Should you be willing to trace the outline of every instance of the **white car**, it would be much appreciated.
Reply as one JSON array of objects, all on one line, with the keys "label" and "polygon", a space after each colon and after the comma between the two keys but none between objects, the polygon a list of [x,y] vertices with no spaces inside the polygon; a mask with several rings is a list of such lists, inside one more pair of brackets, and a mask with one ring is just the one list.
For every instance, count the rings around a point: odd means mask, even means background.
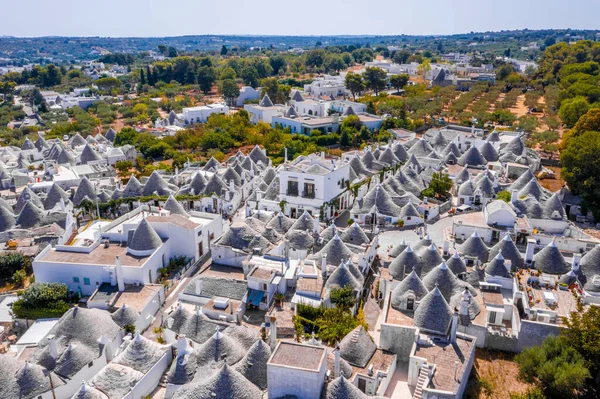
[{"label": "white car", "polygon": [[63,141],[68,141],[69,140],[69,136],[68,135],[64,135],[63,137]]}]

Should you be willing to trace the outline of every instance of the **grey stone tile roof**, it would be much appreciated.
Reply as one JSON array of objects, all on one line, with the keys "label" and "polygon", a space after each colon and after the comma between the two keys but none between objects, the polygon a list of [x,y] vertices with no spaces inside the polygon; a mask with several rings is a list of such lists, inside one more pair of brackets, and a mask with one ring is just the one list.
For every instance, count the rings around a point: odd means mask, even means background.
[{"label": "grey stone tile roof", "polygon": [[314,245],[315,241],[311,232],[304,231],[300,230],[290,230],[285,236],[289,241],[290,247],[297,250],[307,250],[311,249]]},{"label": "grey stone tile roof", "polygon": [[97,143],[102,144],[106,144],[110,142],[105,136],[100,133],[99,133],[95,136],[94,137]]},{"label": "grey stone tile roof", "polygon": [[111,362],[92,378],[91,383],[93,386],[108,394],[109,398],[122,398],[129,394],[134,386],[144,377],[144,374],[131,368]]},{"label": "grey stone tile roof", "polygon": [[446,264],[451,271],[456,275],[460,274],[461,273],[466,273],[466,265],[463,259],[459,256],[458,252],[455,251],[453,255],[446,261]]},{"label": "grey stone tile roof", "polygon": [[327,243],[329,241],[335,236],[338,231],[334,223],[331,224],[321,231],[320,235],[319,235],[322,240],[323,243]]},{"label": "grey stone tile roof", "polygon": [[132,175],[129,179],[124,189],[123,190],[123,196],[124,198],[131,197],[137,197],[142,195],[143,191],[143,186],[136,177]]},{"label": "grey stone tile roof", "polygon": [[221,176],[221,179],[228,184],[232,180],[234,181],[234,185],[239,187],[242,183],[242,179],[240,175],[230,166],[228,166]]},{"label": "grey stone tile roof", "polygon": [[134,325],[141,315],[132,307],[128,307],[125,303],[121,307],[111,314],[111,317],[115,323],[121,327],[125,327],[127,325]]},{"label": "grey stone tile roof", "polygon": [[271,354],[271,349],[266,343],[261,340],[257,340],[250,348],[246,354],[233,368],[255,385],[261,390],[267,390],[267,363]]},{"label": "grey stone tile roof", "polygon": [[451,153],[455,155],[457,158],[461,156],[462,154],[455,142],[451,142],[440,152],[443,154],[447,154]]},{"label": "grey stone tile roof", "polygon": [[422,249],[427,248],[432,245],[433,241],[430,236],[431,235],[427,234],[421,239],[412,245],[412,249],[419,254]]},{"label": "grey stone tile roof", "polygon": [[594,276],[600,276],[600,245],[596,245],[593,249],[589,251],[581,258],[580,265],[580,270],[579,277],[582,283],[585,284],[584,288],[593,292],[600,292],[596,289],[599,288],[596,284],[590,284],[594,278]]},{"label": "grey stone tile roof", "polygon": [[243,325],[232,325],[223,330],[224,334],[225,335],[231,338],[240,345],[247,351],[254,343],[260,339],[259,333],[257,329]]},{"label": "grey stone tile roof", "polygon": [[541,219],[543,216],[543,209],[541,205],[535,197],[531,196],[528,196],[523,199],[516,201],[515,205],[520,212],[526,215],[530,218],[537,219]]},{"label": "grey stone tile roof", "polygon": [[450,300],[450,308],[456,311],[460,309],[460,306],[463,301],[466,301],[467,303],[468,320],[466,320],[459,314],[459,323],[466,324],[470,321],[474,320],[481,311],[481,308],[479,304],[474,298],[472,294],[467,287],[462,292],[458,292],[454,294]]},{"label": "grey stone tile roof", "polygon": [[34,144],[37,150],[41,152],[42,151],[45,149],[49,148],[49,144],[47,142],[42,136],[38,135],[38,137]]},{"label": "grey stone tile roof", "polygon": [[189,188],[190,194],[193,189],[193,193],[197,195],[203,193],[206,186],[207,182],[206,178],[200,173],[196,173],[193,178],[189,186]]},{"label": "grey stone tile roof", "polygon": [[272,228],[280,234],[285,234],[291,228],[294,223],[293,219],[291,219],[286,216],[281,212],[278,212],[267,222],[266,227]]},{"label": "grey stone tile roof", "polygon": [[488,141],[486,141],[479,147],[479,151],[488,162],[494,162],[498,160],[499,156],[497,151],[493,145]]},{"label": "grey stone tile roof", "polygon": [[363,326],[358,326],[344,337],[339,344],[340,350],[340,356],[350,364],[359,367],[364,368],[367,364],[377,349],[377,347],[370,335],[364,330]]},{"label": "grey stone tile roof", "polygon": [[472,180],[468,180],[460,184],[458,191],[458,195],[463,196],[471,196],[474,194],[475,190]]},{"label": "grey stone tile roof", "polygon": [[69,196],[58,184],[54,183],[51,187],[44,201],[44,209],[49,210],[60,204],[60,200],[63,199],[66,205],[69,200]]},{"label": "grey stone tile roof", "polygon": [[486,176],[485,176],[476,183],[476,189],[480,190],[483,196],[487,197],[488,198],[492,198],[495,194],[495,190],[493,185],[493,181],[491,180]]},{"label": "grey stone tile roof", "polygon": [[78,207],[85,198],[91,201],[95,201],[96,197],[96,190],[92,182],[85,176],[80,182],[77,188],[73,197],[73,203]]},{"label": "grey stone tile roof", "polygon": [[203,283],[201,296],[209,298],[217,297],[218,296],[232,299],[241,300],[247,292],[247,282],[242,280],[219,278],[204,277],[200,275],[194,278],[186,288],[184,292],[187,294],[195,295],[195,281],[200,279]]},{"label": "grey stone tile roof", "polygon": [[394,145],[392,150],[397,158],[402,162],[406,162],[409,158],[410,156],[403,145],[399,144],[395,144],[397,145]]},{"label": "grey stone tile roof", "polygon": [[326,257],[327,264],[336,266],[343,262],[345,262],[349,259],[351,259],[354,254],[352,250],[350,250],[346,244],[341,240],[337,234],[319,251],[312,257],[318,261],[325,255]]},{"label": "grey stone tile roof", "polygon": [[376,212],[381,215],[394,216],[399,214],[401,208],[395,204],[390,195],[379,183],[376,186],[372,187],[364,197],[356,201],[351,211],[351,214],[367,214]]},{"label": "grey stone tile roof", "polygon": [[234,222],[230,227],[217,242],[220,245],[224,245],[232,247],[236,249],[246,250],[251,242],[258,233],[252,228],[246,224],[242,223]]},{"label": "grey stone tile roof", "polygon": [[103,158],[88,144],[86,144],[81,154],[80,155],[80,164],[86,164],[90,162],[101,160]]},{"label": "grey stone tile roof", "polygon": [[43,203],[40,197],[31,190],[29,186],[25,186],[18,198],[15,207],[15,213],[19,213],[24,206],[28,202],[32,202],[36,207],[41,208],[43,207]]},{"label": "grey stone tile roof", "polygon": [[21,147],[21,150],[31,150],[35,148],[35,146],[33,142],[28,138],[26,137]]},{"label": "grey stone tile roof", "polygon": [[72,136],[68,142],[71,146],[71,147],[82,146],[86,144],[87,143],[85,139],[78,133],[77,133],[73,136]]},{"label": "grey stone tile roof", "polygon": [[264,154],[262,149],[257,145],[252,149],[252,150],[248,156],[249,157],[256,163],[262,162],[262,163],[265,167],[269,165],[270,161],[270,160],[267,155]]},{"label": "grey stone tile roof", "polygon": [[422,281],[429,291],[433,290],[437,287],[447,301],[457,292],[462,292],[466,286],[476,296],[476,291],[467,283],[457,278],[444,262],[442,262],[423,277]]},{"label": "grey stone tile roof", "polygon": [[105,134],[104,137],[108,140],[112,142],[114,142],[114,141],[116,137],[116,133],[114,129],[113,128],[109,128]]},{"label": "grey stone tile roof", "polygon": [[487,161],[476,147],[472,146],[463,154],[459,157],[458,162],[459,165],[463,165],[482,166],[488,163]]},{"label": "grey stone tile roof", "polygon": [[0,206],[0,232],[3,232],[9,230],[15,226],[16,222],[16,218],[14,214],[8,209],[2,206]]},{"label": "grey stone tile roof", "polygon": [[259,388],[249,381],[242,375],[231,367],[224,365],[220,370],[213,375],[205,379],[185,385],[176,392],[172,399],[260,399],[263,395]]},{"label": "grey stone tile roof", "polygon": [[429,144],[435,149],[444,149],[449,143],[449,142],[439,130],[429,141]]},{"label": "grey stone tile roof", "polygon": [[511,154],[519,156],[523,153],[525,149],[525,145],[520,136],[516,136],[516,137],[512,139],[509,143],[503,146],[500,151],[500,154],[510,153]]},{"label": "grey stone tile roof", "polygon": [[353,245],[369,244],[371,241],[367,236],[361,227],[360,227],[356,221],[355,223],[343,230],[340,235],[341,240],[346,243],[355,244]]},{"label": "grey stone tile roof", "polygon": [[530,169],[528,169],[520,175],[510,186],[510,191],[515,190],[519,191],[528,184],[531,180],[536,178],[535,177],[533,173],[532,173]]},{"label": "grey stone tile roof", "polygon": [[299,91],[300,90],[295,90],[291,98],[291,100],[293,100],[297,102],[301,102],[305,100],[304,99],[302,95]]},{"label": "grey stone tile roof", "polygon": [[173,214],[183,215],[181,216],[187,217],[189,216],[179,201],[178,201],[171,195],[169,195],[169,197],[165,203],[164,208]]},{"label": "grey stone tile roof", "polygon": [[444,297],[438,288],[434,287],[420,302],[414,313],[414,324],[418,327],[428,331],[446,334],[450,326],[452,317],[452,311]]},{"label": "grey stone tile roof", "polygon": [[278,176],[273,179],[273,180],[269,185],[268,190],[264,193],[264,197],[266,200],[277,201],[279,200],[280,186],[280,180]]},{"label": "grey stone tile roof", "polygon": [[213,174],[210,178],[207,183],[205,188],[203,194],[207,195],[213,193],[218,196],[224,195],[224,194],[228,189],[227,185],[223,181],[217,174]]},{"label": "grey stone tile roof", "polygon": [[489,250],[482,239],[475,231],[468,239],[459,246],[459,251],[466,256],[475,257],[482,262],[487,262],[489,254]]},{"label": "grey stone tile roof", "polygon": [[498,133],[495,128],[486,138],[486,141],[491,142],[496,142],[500,141],[500,138]]},{"label": "grey stone tile roof", "polygon": [[524,260],[520,252],[511,238],[508,234],[490,249],[489,257],[491,258],[495,257],[498,253],[502,252],[503,257],[511,261],[511,267],[512,271],[516,271],[516,270],[524,267]]},{"label": "grey stone tile roof", "polygon": [[[0,397],[5,398],[32,399],[43,393],[51,390],[49,378],[45,374],[45,368],[31,363],[24,362],[11,356],[3,355],[0,364]],[[54,375],[53,380],[55,384],[61,380]]]},{"label": "grey stone tile roof", "polygon": [[217,330],[211,337],[202,344],[197,347],[197,356],[198,368],[196,372],[195,380],[198,380],[213,372],[215,367],[224,362],[229,365],[233,365],[242,359],[246,351],[234,338],[228,336]]},{"label": "grey stone tile roof", "polygon": [[[351,377],[353,373],[353,369],[351,365],[345,360],[340,356],[340,371],[341,375]],[[327,363],[327,370],[331,371],[331,375],[334,375],[335,369],[335,353],[331,352],[327,357],[326,361]]]},{"label": "grey stone tile roof", "polygon": [[203,166],[203,170],[208,171],[212,169],[215,170],[215,171],[220,169],[221,168],[221,164],[213,157],[211,157],[207,163]]},{"label": "grey stone tile roof", "polygon": [[406,273],[412,270],[416,270],[417,274],[420,275],[420,260],[418,256],[412,249],[409,244],[404,251],[397,256],[389,265],[389,272],[394,278],[398,280],[402,280],[405,272]]},{"label": "grey stone tile roof", "polygon": [[544,193],[542,188],[536,178],[532,178],[518,193],[519,198],[524,197],[529,195],[536,198],[538,201],[543,198]]},{"label": "grey stone tile roof", "polygon": [[106,395],[97,389],[89,385],[84,381],[81,385],[77,392],[70,399],[110,399]]},{"label": "grey stone tile roof", "polygon": [[569,268],[563,256],[553,240],[533,257],[533,266],[540,271],[545,273],[557,275],[561,275],[568,272]]},{"label": "grey stone tile roof", "polygon": [[[188,320],[192,317],[192,313],[188,310],[180,303],[179,303],[175,310],[165,319],[163,323],[163,327],[170,329],[176,333],[180,333],[180,331]],[[190,283],[187,287],[191,286],[195,287],[195,284]]]},{"label": "grey stone tile roof", "polygon": [[54,372],[58,375],[65,378],[71,378],[76,374],[91,361],[98,357],[98,351],[77,342],[72,341],[64,351],[58,358],[55,365]]},{"label": "grey stone tile roof", "polygon": [[146,182],[142,194],[143,196],[147,196],[151,195],[156,192],[160,196],[165,196],[174,193],[177,189],[176,187],[166,182],[163,178],[157,171],[153,171],[152,173]]},{"label": "grey stone tile roof", "polygon": [[458,161],[458,157],[452,153],[451,152],[446,155],[445,155],[443,159],[445,164],[456,164]]},{"label": "grey stone tile roof", "polygon": [[356,115],[356,113],[352,107],[353,106],[349,106],[344,110],[343,115],[343,116],[354,115]]},{"label": "grey stone tile roof", "polygon": [[90,144],[97,144],[97,141],[94,136],[90,135],[89,134],[86,138],[87,143]]},{"label": "grey stone tile roof", "polygon": [[408,154],[413,155],[417,157],[425,157],[429,154],[434,151],[433,147],[424,139],[422,138],[418,140],[407,150]]},{"label": "grey stone tile roof", "polygon": [[380,155],[377,161],[385,163],[391,166],[394,165],[398,164],[402,161],[400,161],[389,147],[387,147]]},{"label": "grey stone tile roof", "polygon": [[544,202],[542,206],[543,210],[543,216],[545,219],[562,220],[566,220],[566,213],[562,203],[558,194],[559,193],[554,193],[548,200]]},{"label": "grey stone tile roof", "polygon": [[408,202],[407,204],[402,207],[398,218],[405,219],[409,217],[420,217],[420,215],[418,211],[415,207],[411,202]]},{"label": "grey stone tile roof", "polygon": [[357,176],[368,176],[372,174],[367,168],[367,167],[358,156],[355,155],[355,156],[350,159],[349,163],[354,172]]},{"label": "grey stone tile roof", "polygon": [[268,167],[265,171],[262,176],[262,178],[267,185],[269,185],[277,175],[276,171],[272,167]]},{"label": "grey stone tile roof", "polygon": [[394,247],[390,250],[389,255],[394,258],[398,256],[407,248],[408,244],[407,244],[405,239],[404,239],[398,244],[392,246]]},{"label": "grey stone tile roof", "polygon": [[345,376],[341,376],[331,381],[327,386],[326,399],[366,399],[369,397],[357,388],[358,387],[353,384],[346,379]]},{"label": "grey stone tile roof", "polygon": [[294,222],[291,227],[291,229],[306,231],[307,230],[313,231],[314,227],[314,220],[315,220],[308,212],[304,211]]},{"label": "grey stone tile roof", "polygon": [[260,106],[265,107],[272,107],[273,105],[272,101],[271,100],[268,95],[269,94],[265,94],[261,100],[259,104]]},{"label": "grey stone tile roof", "polygon": [[152,226],[144,218],[139,224],[134,231],[130,241],[128,243],[128,248],[139,251],[146,251],[155,249],[162,245],[162,241],[160,237],[156,232]]},{"label": "grey stone tile roof", "polygon": [[113,363],[120,364],[131,368],[145,374],[149,372],[152,367],[161,359],[170,348],[167,346],[159,344],[144,337],[137,332],[127,347],[112,360]]},{"label": "grey stone tile roof", "polygon": [[176,332],[179,334],[184,334],[189,339],[199,344],[206,342],[214,333],[216,328],[218,325],[211,320],[199,310],[197,310],[186,320],[184,325]]},{"label": "grey stone tile roof", "polygon": [[466,165],[455,177],[454,181],[456,184],[460,184],[466,182],[470,180],[470,174]]},{"label": "grey stone tile roof", "polygon": [[506,277],[510,277],[510,274],[507,269],[505,265],[505,261],[500,250],[495,257],[491,258],[489,262],[485,266],[485,273],[491,276]]},{"label": "grey stone tile roof", "polygon": [[324,286],[326,293],[326,297],[329,297],[330,292],[334,289],[348,287],[346,286],[351,286],[354,292],[362,291],[362,282],[355,277],[343,261],[331,274],[327,280]]},{"label": "grey stone tile roof", "polygon": [[414,269],[393,289],[391,296],[392,306],[397,309],[406,309],[406,303],[408,298],[411,297],[416,301],[420,301],[429,291],[425,286]]},{"label": "grey stone tile roof", "polygon": [[44,215],[41,209],[34,205],[32,201],[27,201],[15,221],[16,225],[18,225],[23,229],[29,229],[40,225]]},{"label": "grey stone tile roof", "polygon": [[172,363],[166,375],[166,381],[171,384],[183,385],[193,381],[197,366],[197,351],[188,349],[188,352],[184,354],[177,354],[177,356]]},{"label": "grey stone tile roof", "polygon": [[398,183],[403,190],[409,192],[420,192],[421,188],[419,184],[411,178],[407,176],[407,174],[403,170],[399,170],[394,176],[394,178]]},{"label": "grey stone tile roof", "polygon": [[419,262],[420,268],[420,274],[424,275],[428,273],[443,262],[443,258],[441,256],[437,247],[432,243],[429,247],[425,247],[419,250],[418,254],[420,258]]}]

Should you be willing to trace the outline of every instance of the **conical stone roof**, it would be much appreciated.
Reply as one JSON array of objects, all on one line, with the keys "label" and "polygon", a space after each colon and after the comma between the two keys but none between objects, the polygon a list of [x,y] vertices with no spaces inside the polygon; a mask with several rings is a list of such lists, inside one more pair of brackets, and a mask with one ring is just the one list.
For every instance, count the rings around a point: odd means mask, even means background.
[{"label": "conical stone roof", "polygon": [[444,334],[447,333],[451,323],[452,315],[452,310],[439,289],[436,287],[426,295],[420,302],[414,314],[414,322],[415,326],[428,331]]},{"label": "conical stone roof", "polygon": [[128,248],[137,251],[146,251],[153,250],[157,248],[162,245],[162,241],[160,237],[156,232],[152,226],[144,218],[142,220],[134,231],[131,238],[130,242],[128,244]]}]

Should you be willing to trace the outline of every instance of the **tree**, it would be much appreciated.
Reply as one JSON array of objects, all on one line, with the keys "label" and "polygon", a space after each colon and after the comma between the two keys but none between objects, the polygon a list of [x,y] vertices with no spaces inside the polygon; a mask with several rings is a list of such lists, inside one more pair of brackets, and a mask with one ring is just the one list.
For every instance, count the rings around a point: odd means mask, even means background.
[{"label": "tree", "polygon": [[535,132],[535,131],[539,125],[539,121],[537,117],[532,115],[524,115],[518,118],[518,127],[522,129],[523,131],[528,132]]},{"label": "tree", "polygon": [[242,79],[243,79],[245,84],[254,88],[258,87],[258,81],[259,77],[257,69],[253,66],[252,65],[248,65],[242,70],[241,75]]},{"label": "tree", "polygon": [[230,79],[235,80],[237,76],[235,71],[234,69],[230,67],[227,67],[222,70],[220,75],[219,78],[221,80],[225,80]]},{"label": "tree", "polygon": [[600,373],[600,307],[595,306],[591,306],[584,312],[572,312],[569,317],[564,319],[566,327],[562,332],[562,334],[572,347],[576,349],[585,359],[588,367],[595,377]]},{"label": "tree", "polygon": [[220,52],[221,56],[226,56],[228,52],[228,51],[227,47],[223,44]]},{"label": "tree", "polygon": [[140,69],[140,83],[142,86],[146,84],[146,80],[145,76],[144,71],[143,69]]},{"label": "tree", "polygon": [[423,59],[423,60],[419,66],[418,68],[418,72],[422,77],[424,81],[425,79],[426,75],[431,69],[431,61],[428,59]]},{"label": "tree", "polygon": [[381,90],[383,90],[386,86],[387,73],[383,69],[375,67],[367,67],[364,72],[363,77],[365,84],[367,88],[374,91],[377,96]]},{"label": "tree", "polygon": [[227,103],[231,105],[235,99],[239,96],[240,92],[239,88],[234,79],[225,79],[220,82],[219,89],[223,97]]},{"label": "tree", "polygon": [[453,183],[448,174],[441,172],[435,172],[432,174],[432,178],[429,185],[429,189],[431,189],[436,196],[441,196],[446,197],[448,192],[451,188]]},{"label": "tree", "polygon": [[553,131],[544,131],[542,132],[537,132],[531,135],[530,140],[532,144],[539,144],[542,150],[547,153],[552,153],[558,151],[559,148],[557,142],[560,138],[560,133]]},{"label": "tree", "polygon": [[326,71],[332,71],[337,72],[346,68],[346,65],[341,55],[337,54],[328,54],[325,58],[323,64]]},{"label": "tree", "polygon": [[321,49],[316,49],[306,52],[305,59],[305,65],[308,67],[320,68],[323,64],[326,53],[325,50]]},{"label": "tree", "polygon": [[585,388],[585,380],[591,376],[587,368],[583,356],[571,346],[567,339],[563,337],[554,337],[550,336],[544,340],[541,346],[526,349],[515,358],[519,366],[519,376],[527,381],[537,383],[548,398],[559,398],[574,397]]},{"label": "tree", "polygon": [[97,80],[95,82],[99,89],[102,91],[110,93],[113,89],[117,89],[121,87],[122,83],[119,79],[112,77],[107,77],[105,78],[101,78]]},{"label": "tree", "polygon": [[590,107],[590,106],[585,97],[578,96],[574,98],[563,100],[561,103],[559,111],[559,115],[564,124],[569,128],[573,127],[577,122],[581,116],[587,113]]},{"label": "tree", "polygon": [[172,58],[177,57],[178,53],[177,54],[177,49],[174,47],[170,46],[168,49],[168,54],[166,55],[170,58]]},{"label": "tree", "polygon": [[511,74],[515,72],[514,67],[510,64],[506,63],[497,68],[496,75],[496,76],[499,81],[503,81],[507,79]]},{"label": "tree", "polygon": [[408,50],[402,49],[404,50],[399,50],[394,52],[392,56],[392,60],[396,63],[398,64],[402,64],[406,63],[411,54]]},{"label": "tree", "polygon": [[390,77],[390,82],[391,86],[395,88],[398,92],[408,83],[409,79],[409,75],[405,74],[400,74],[398,75],[394,75]]},{"label": "tree", "polygon": [[123,177],[133,166],[133,164],[131,161],[127,160],[121,160],[116,162],[115,167]]},{"label": "tree", "polygon": [[281,69],[285,72],[286,62],[284,57],[280,55],[275,55],[270,57],[269,58],[269,62],[273,70],[273,75],[278,75]]},{"label": "tree", "polygon": [[210,91],[216,80],[216,71],[214,67],[210,66],[199,66],[197,73],[197,81],[200,88],[205,94]]},{"label": "tree", "polygon": [[114,144],[118,146],[122,146],[128,144],[133,145],[137,142],[138,134],[134,128],[129,127],[125,127],[119,132],[117,134],[115,138]]},{"label": "tree", "polygon": [[0,255],[0,277],[7,279],[13,276],[16,271],[24,269],[27,270],[31,268],[31,262],[29,258],[20,253],[16,252],[11,252]]},{"label": "tree", "polygon": [[43,78],[43,86],[48,87],[54,86],[60,84],[62,79],[62,74],[59,68],[53,64],[49,64],[46,68],[46,72]]},{"label": "tree", "polygon": [[561,176],[566,182],[573,193],[581,195],[585,206],[592,211],[596,220],[600,220],[600,132],[595,132],[589,131],[570,138],[567,142],[565,147],[561,152],[561,161],[562,165]]},{"label": "tree", "polygon": [[349,147],[350,145],[350,137],[347,130],[343,130],[340,137],[340,146],[345,147]]},{"label": "tree", "polygon": [[329,296],[331,303],[335,304],[339,308],[343,310],[349,310],[356,304],[353,287],[349,285],[344,287],[332,289]]},{"label": "tree", "polygon": [[505,202],[510,203],[511,199],[511,194],[509,191],[505,190],[504,190],[502,191],[501,191],[497,194],[496,199],[501,200]]},{"label": "tree", "polygon": [[351,71],[347,73],[345,80],[345,85],[348,90],[352,93],[354,100],[356,100],[356,95],[362,93],[365,89],[365,83],[361,75],[355,73]]},{"label": "tree", "polygon": [[585,114],[580,117],[577,122],[574,126],[569,133],[569,137],[577,135],[587,131],[596,131],[600,132],[600,108],[593,108],[588,110]]}]

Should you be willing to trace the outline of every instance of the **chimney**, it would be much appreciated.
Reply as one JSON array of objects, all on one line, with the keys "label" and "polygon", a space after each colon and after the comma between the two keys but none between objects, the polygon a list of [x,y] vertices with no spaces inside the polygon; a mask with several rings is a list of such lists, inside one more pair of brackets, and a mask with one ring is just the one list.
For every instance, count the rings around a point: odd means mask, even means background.
[{"label": "chimney", "polygon": [[[246,205],[245,211],[246,217],[250,217],[251,215],[251,209],[249,204],[247,202]],[[259,194],[257,191],[257,195]]]},{"label": "chimney", "polygon": [[530,264],[533,260],[534,253],[536,244],[536,240],[532,239],[528,239],[527,241],[527,245],[526,249],[525,258],[526,263]]},{"label": "chimney", "polygon": [[177,166],[175,168],[175,181],[176,185],[179,185],[179,170]]},{"label": "chimney", "polygon": [[284,149],[284,163],[287,163],[288,159],[288,151],[286,146]]},{"label": "chimney", "polygon": [[47,338],[48,345],[50,354],[53,359],[57,359],[58,357],[57,345],[56,340],[54,335],[49,335]]},{"label": "chimney", "polygon": [[443,245],[443,255],[446,256],[448,255],[449,251],[449,242],[448,240],[444,240]]},{"label": "chimney", "polygon": [[458,325],[458,315],[455,311],[452,316],[451,332],[450,339],[451,343],[456,343],[456,336]]},{"label": "chimney", "polygon": [[201,279],[197,279],[195,283],[195,291],[196,295],[201,295],[203,286],[203,282]]},{"label": "chimney", "polygon": [[317,234],[319,233],[319,221],[320,223],[319,217],[315,217],[313,220],[313,223],[314,233]]},{"label": "chimney", "polygon": [[233,179],[229,181],[229,191],[232,193],[236,192],[235,191],[235,187]]},{"label": "chimney", "polygon": [[573,255],[572,264],[572,268],[573,272],[578,273],[578,272],[580,268],[581,254],[579,253],[574,253]]},{"label": "chimney", "polygon": [[327,275],[327,259],[326,261],[327,255],[325,254],[323,254],[321,260],[321,270],[323,279],[325,279]]},{"label": "chimney", "polygon": [[125,289],[124,277],[123,274],[122,265],[121,261],[120,256],[116,256],[116,267],[115,267],[117,283],[119,292],[123,292]]},{"label": "chimney", "polygon": [[511,195],[511,203],[516,203],[518,199],[518,191],[516,190],[512,190]]},{"label": "chimney", "polygon": [[334,364],[334,378],[338,378],[340,376],[341,368],[340,349],[339,344],[336,344],[336,346],[334,350],[335,357]]},{"label": "chimney", "polygon": [[289,259],[290,241],[288,238],[285,238],[284,241],[284,257],[287,259]]},{"label": "chimney", "polygon": [[262,198],[262,193],[260,191],[256,191],[257,202],[260,202]]},{"label": "chimney", "polygon": [[60,198],[60,208],[62,212],[65,212],[66,211],[66,207],[65,202],[63,198]]},{"label": "chimney", "polygon": [[187,352],[188,344],[187,339],[185,334],[182,334],[178,336],[177,343],[177,357],[179,357],[183,355]]},{"label": "chimney", "polygon": [[459,308],[459,314],[462,316],[468,316],[468,306],[470,301],[468,288],[465,287],[464,293],[463,294],[463,298],[461,301]]},{"label": "chimney", "polygon": [[276,345],[277,341],[277,322],[275,317],[271,317],[270,320],[270,329],[269,344],[273,349]]},{"label": "chimney", "polygon": [[498,175],[497,173],[494,175],[493,186],[496,190],[498,187]]}]

